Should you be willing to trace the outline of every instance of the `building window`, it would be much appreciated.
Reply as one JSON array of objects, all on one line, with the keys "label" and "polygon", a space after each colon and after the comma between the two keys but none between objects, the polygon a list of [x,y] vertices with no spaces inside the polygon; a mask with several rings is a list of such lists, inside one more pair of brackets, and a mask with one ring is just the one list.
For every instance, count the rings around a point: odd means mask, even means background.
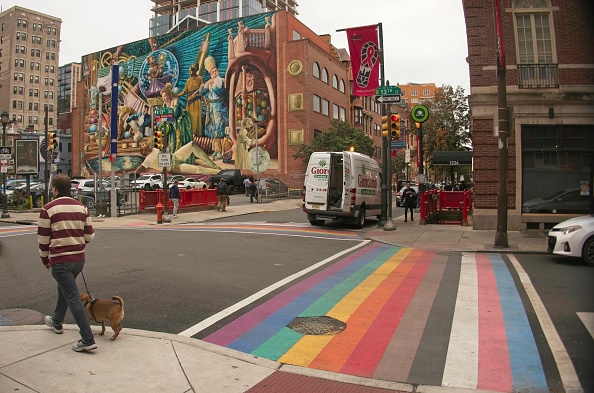
[{"label": "building window", "polygon": [[516,43],[518,62],[522,64],[549,64],[554,63],[554,43],[550,23],[550,17],[551,11],[550,6],[547,0],[517,0],[513,8],[517,42]]},{"label": "building window", "polygon": [[332,82],[332,84],[333,88],[338,89],[338,79],[336,75],[333,75]]},{"label": "building window", "polygon": [[327,69],[325,68],[323,68],[321,78],[322,82],[327,83],[328,83],[328,78],[329,78]]},{"label": "building window", "polygon": [[411,90],[411,96],[414,97],[418,96],[418,91],[416,90]]},{"label": "building window", "polygon": [[323,99],[322,102],[322,114],[326,116],[329,116],[329,101],[325,99]]},{"label": "building window", "polygon": [[430,91],[429,89],[425,89],[424,91],[423,89],[423,95],[427,97],[431,96],[430,95]]},{"label": "building window", "polygon": [[300,40],[301,38],[301,37],[300,33],[295,30],[293,30],[292,35],[293,40]]},{"label": "building window", "polygon": [[339,85],[339,91],[343,93],[345,93],[345,85],[344,80],[341,79]]},{"label": "building window", "polygon": [[[591,148],[594,144],[594,136],[592,136],[588,126],[570,125],[553,126],[541,125],[524,125],[521,130],[522,136],[522,189],[523,213],[551,213],[566,214],[589,213],[589,181]],[[534,200],[539,198],[546,199],[538,202]],[[548,204],[545,200],[554,200]]]},{"label": "building window", "polygon": [[318,79],[320,78],[320,68],[317,62],[314,62],[313,64],[313,68],[312,73],[313,71],[313,76]]},{"label": "building window", "polygon": [[319,113],[320,113],[321,109],[321,99],[319,96],[315,95],[313,97],[313,108],[314,112]]},{"label": "building window", "polygon": [[315,139],[320,136],[322,135],[322,131],[318,130],[315,130],[314,128],[314,139]]},{"label": "building window", "polygon": [[337,104],[333,104],[333,118],[335,119],[339,119],[339,106]]},{"label": "building window", "polygon": [[354,121],[355,125],[362,125],[362,115],[363,117],[362,109],[360,108],[355,108],[354,115],[355,116]]}]

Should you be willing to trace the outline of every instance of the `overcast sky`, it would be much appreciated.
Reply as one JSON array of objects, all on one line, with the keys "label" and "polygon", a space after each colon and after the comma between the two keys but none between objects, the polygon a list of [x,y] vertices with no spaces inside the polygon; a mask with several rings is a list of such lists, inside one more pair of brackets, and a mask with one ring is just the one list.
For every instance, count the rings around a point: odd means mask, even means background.
[{"label": "overcast sky", "polygon": [[[391,85],[410,83],[435,83],[438,87],[443,84],[462,87],[469,94],[469,70],[466,62],[467,48],[465,25],[461,0],[455,0],[298,0],[298,18],[317,34],[331,34],[333,44],[339,48],[347,48],[346,32],[335,32],[339,29],[382,23],[385,52],[385,75]],[[19,0],[18,5],[54,16],[62,19],[60,65],[80,61],[83,55],[148,37],[149,20],[152,15],[150,8],[155,4],[149,0],[107,0],[95,1],[69,0]],[[3,11],[18,3],[0,0]]]}]

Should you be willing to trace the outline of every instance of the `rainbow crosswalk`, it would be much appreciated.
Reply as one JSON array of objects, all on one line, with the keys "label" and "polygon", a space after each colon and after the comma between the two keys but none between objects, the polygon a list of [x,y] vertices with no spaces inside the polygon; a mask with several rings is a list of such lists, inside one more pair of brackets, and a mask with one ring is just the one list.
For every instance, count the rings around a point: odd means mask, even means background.
[{"label": "rainbow crosswalk", "polygon": [[13,226],[8,226],[0,227],[0,237],[8,237],[13,236],[28,235],[37,232],[37,226],[30,226],[17,225]]},{"label": "rainbow crosswalk", "polygon": [[[547,380],[528,318],[508,265],[499,254],[439,254],[434,251],[413,249],[370,243],[286,290],[204,338],[206,341],[284,363],[376,379],[454,387],[508,392],[517,391],[548,391]],[[286,326],[295,319],[320,316],[332,317],[346,324],[346,328],[337,334],[303,335]]]}]

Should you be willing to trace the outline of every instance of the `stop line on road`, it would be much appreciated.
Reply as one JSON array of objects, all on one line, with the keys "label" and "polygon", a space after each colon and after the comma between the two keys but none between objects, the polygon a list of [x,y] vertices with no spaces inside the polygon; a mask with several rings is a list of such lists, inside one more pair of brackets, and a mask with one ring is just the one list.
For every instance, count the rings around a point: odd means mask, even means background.
[{"label": "stop line on road", "polygon": [[[575,371],[564,364],[558,367],[562,382],[554,381],[556,375],[547,376],[543,365],[557,359],[542,359],[511,271],[500,254],[486,254],[442,255],[430,250],[413,249],[370,243],[289,288],[207,336],[203,340],[254,355],[285,363],[364,377],[411,383],[500,391],[549,390],[547,383],[558,383],[572,390],[576,387]],[[289,327],[296,321],[318,323],[322,316],[343,324],[345,328],[330,334],[305,334]],[[328,331],[317,325],[313,330]]]},{"label": "stop line on road", "polygon": [[24,235],[28,235],[33,233],[37,233],[37,226],[27,226],[19,225],[17,226],[10,226],[0,227],[0,238],[3,237],[19,236]]}]

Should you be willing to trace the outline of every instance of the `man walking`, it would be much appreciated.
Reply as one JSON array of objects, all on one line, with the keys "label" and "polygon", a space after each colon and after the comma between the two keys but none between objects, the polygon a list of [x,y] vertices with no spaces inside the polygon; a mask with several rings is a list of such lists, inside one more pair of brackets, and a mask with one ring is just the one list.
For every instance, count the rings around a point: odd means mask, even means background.
[{"label": "man walking", "polygon": [[413,212],[416,205],[416,201],[417,195],[415,190],[410,186],[410,182],[406,182],[406,188],[402,192],[402,198],[404,199],[405,211],[405,217],[404,222],[407,222],[407,214],[410,209],[410,220],[414,222],[413,216]]},{"label": "man walking", "polygon": [[178,184],[178,180],[174,180],[174,182],[170,189],[170,199],[173,203],[173,218],[177,218],[177,214],[179,206],[179,200],[181,197],[179,188]]},{"label": "man walking", "polygon": [[228,190],[227,185],[225,179],[221,179],[218,184],[217,187],[217,193],[218,201],[217,210],[220,211],[226,211],[226,207],[228,202]]},{"label": "man walking", "polygon": [[76,277],[82,272],[85,262],[85,246],[94,238],[94,232],[88,208],[70,196],[71,181],[69,177],[63,174],[59,174],[52,178],[51,188],[55,199],[44,206],[40,213],[37,231],[40,257],[44,265],[51,273],[58,285],[58,297],[53,316],[45,316],[45,323],[58,334],[63,333],[63,323],[67,309],[69,308],[79,328],[81,339],[71,348],[78,353],[97,349],[85,309],[82,303],[76,282]]}]

